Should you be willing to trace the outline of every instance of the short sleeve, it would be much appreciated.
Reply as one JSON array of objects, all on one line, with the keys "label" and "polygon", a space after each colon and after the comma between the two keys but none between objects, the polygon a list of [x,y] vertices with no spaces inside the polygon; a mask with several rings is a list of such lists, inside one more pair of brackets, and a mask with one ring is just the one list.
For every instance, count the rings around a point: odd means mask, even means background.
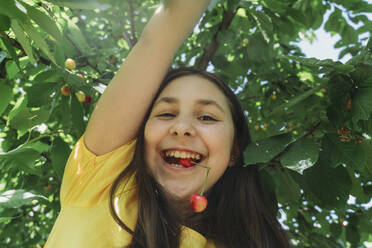
[{"label": "short sleeve", "polygon": [[135,148],[136,140],[133,140],[110,152],[100,156],[96,155],[87,149],[84,142],[84,134],[75,145],[70,155],[66,165],[62,182],[60,197],[61,207],[71,205],[77,207],[90,207],[99,204],[104,201],[107,201],[109,195],[110,187],[119,174],[129,165],[133,157]]}]

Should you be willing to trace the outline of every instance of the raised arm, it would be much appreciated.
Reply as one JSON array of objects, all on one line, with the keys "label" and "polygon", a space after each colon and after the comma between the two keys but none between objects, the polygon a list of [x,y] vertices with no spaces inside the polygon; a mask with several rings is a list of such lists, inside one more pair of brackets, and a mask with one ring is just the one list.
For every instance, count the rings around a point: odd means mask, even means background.
[{"label": "raised arm", "polygon": [[161,7],[157,9],[155,13],[146,26],[142,33],[141,37],[129,54],[120,69],[110,83],[98,102],[89,121],[85,134],[85,145],[95,154],[100,155],[109,152],[137,136],[138,129],[157,90],[168,70],[175,54],[192,30],[207,7],[210,0],[168,0],[168,8]]}]

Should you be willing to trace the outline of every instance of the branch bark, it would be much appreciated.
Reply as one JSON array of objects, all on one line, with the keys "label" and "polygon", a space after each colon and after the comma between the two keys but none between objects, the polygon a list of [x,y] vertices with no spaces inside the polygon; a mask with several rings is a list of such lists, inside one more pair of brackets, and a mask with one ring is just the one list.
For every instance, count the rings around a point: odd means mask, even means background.
[{"label": "branch bark", "polygon": [[129,3],[130,14],[131,30],[132,37],[131,41],[133,46],[137,43],[136,31],[135,20],[135,16],[133,4],[133,0],[130,0]]},{"label": "branch bark", "polygon": [[227,30],[231,24],[237,12],[228,9],[224,12],[224,16],[222,21],[215,34],[213,35],[211,43],[205,48],[202,56],[199,60],[197,64],[197,68],[201,70],[206,70],[207,67],[209,62],[213,57],[219,47],[218,36],[219,33],[224,30]]}]

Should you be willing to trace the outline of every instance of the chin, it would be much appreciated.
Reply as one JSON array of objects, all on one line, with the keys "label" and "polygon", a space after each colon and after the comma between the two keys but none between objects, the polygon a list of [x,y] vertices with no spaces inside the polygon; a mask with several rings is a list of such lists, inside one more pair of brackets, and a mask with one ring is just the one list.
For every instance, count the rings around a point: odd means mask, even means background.
[{"label": "chin", "polygon": [[174,187],[171,188],[173,189],[169,189],[167,186],[166,188],[165,188],[167,191],[172,197],[174,197],[179,200],[188,200],[189,198],[194,192],[191,192],[190,189],[186,189]]}]

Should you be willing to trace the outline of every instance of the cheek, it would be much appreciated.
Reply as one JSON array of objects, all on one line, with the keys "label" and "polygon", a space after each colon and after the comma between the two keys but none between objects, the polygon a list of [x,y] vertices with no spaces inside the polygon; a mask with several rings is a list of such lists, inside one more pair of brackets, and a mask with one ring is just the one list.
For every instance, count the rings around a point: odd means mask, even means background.
[{"label": "cheek", "polygon": [[145,127],[144,133],[145,149],[146,157],[150,155],[153,155],[156,151],[157,146],[160,144],[163,138],[166,133],[166,127],[160,123],[158,122],[149,120],[146,124]]}]

